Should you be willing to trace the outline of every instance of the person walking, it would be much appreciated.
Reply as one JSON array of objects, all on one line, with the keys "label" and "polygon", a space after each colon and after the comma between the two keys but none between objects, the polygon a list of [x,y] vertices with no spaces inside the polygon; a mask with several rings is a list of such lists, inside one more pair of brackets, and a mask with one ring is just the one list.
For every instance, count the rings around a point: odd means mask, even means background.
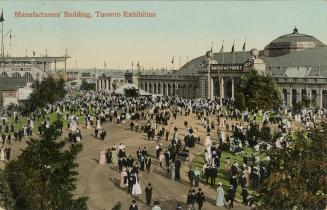
[{"label": "person walking", "polygon": [[224,190],[222,186],[222,185],[221,181],[218,185],[217,192],[216,202],[216,206],[221,207],[223,207],[225,203]]},{"label": "person walking", "polygon": [[150,182],[145,189],[146,197],[146,202],[149,207],[151,205],[152,193],[152,187]]},{"label": "person walking", "polygon": [[198,208],[198,210],[201,210],[205,201],[206,198],[204,194],[201,189],[200,187],[198,190],[198,193],[196,195],[196,201]]},{"label": "person walking", "polygon": [[138,210],[138,205],[137,205],[135,200],[133,200],[131,205],[129,206],[129,210]]}]

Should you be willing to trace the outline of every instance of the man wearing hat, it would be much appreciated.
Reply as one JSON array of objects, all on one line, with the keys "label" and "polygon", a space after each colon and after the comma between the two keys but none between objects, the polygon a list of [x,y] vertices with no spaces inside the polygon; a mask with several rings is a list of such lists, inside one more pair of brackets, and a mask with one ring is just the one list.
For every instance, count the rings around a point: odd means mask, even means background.
[{"label": "man wearing hat", "polygon": [[129,210],[138,210],[138,207],[135,200],[133,200],[131,205],[129,206]]}]

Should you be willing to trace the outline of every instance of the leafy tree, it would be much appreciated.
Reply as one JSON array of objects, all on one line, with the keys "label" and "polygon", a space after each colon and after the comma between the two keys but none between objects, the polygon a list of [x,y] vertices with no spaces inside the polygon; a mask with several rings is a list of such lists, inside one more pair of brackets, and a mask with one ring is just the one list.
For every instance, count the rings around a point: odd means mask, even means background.
[{"label": "leafy tree", "polygon": [[311,209],[322,210],[326,208],[327,204],[327,125],[326,121],[316,128],[297,132],[296,132],[292,139],[292,142],[289,148],[283,149],[272,149],[268,154],[271,160],[268,166],[270,172],[270,176],[266,180],[259,188],[254,198],[255,198],[258,207],[264,209]]},{"label": "leafy tree", "polygon": [[59,99],[63,99],[65,96],[67,92],[65,88],[65,81],[62,77],[55,83],[57,83],[57,87],[58,97]]},{"label": "leafy tree", "polygon": [[235,107],[241,111],[244,111],[246,109],[245,104],[245,98],[243,93],[239,92],[235,94],[235,101],[234,103]]},{"label": "leafy tree", "polygon": [[241,80],[239,89],[246,99],[245,102],[245,106],[250,110],[254,110],[258,109],[267,110],[279,108],[282,103],[282,96],[279,88],[276,81],[272,77],[268,75],[264,75],[258,74],[256,70],[252,70],[241,78]]},{"label": "leafy tree", "polygon": [[137,89],[133,87],[131,88],[125,88],[124,90],[125,96],[129,97],[133,97],[134,98],[139,96],[139,89]]},{"label": "leafy tree", "polygon": [[51,77],[47,77],[49,78],[45,78],[42,82],[36,81],[33,85],[33,91],[29,99],[25,102],[25,106],[26,112],[31,112],[37,109],[37,108],[41,108],[45,106],[46,104],[51,103],[52,103],[63,98],[65,98],[64,97],[66,93],[64,81],[62,78],[57,81]]},{"label": "leafy tree", "polygon": [[8,163],[4,172],[4,176],[9,186],[12,196],[15,201],[14,209],[31,209],[35,210],[52,209],[87,209],[86,203],[87,197],[74,198],[72,193],[76,188],[76,167],[78,166],[74,161],[77,155],[82,150],[82,145],[80,144],[73,145],[69,148],[65,148],[65,142],[63,141],[57,142],[56,139],[60,133],[52,124],[49,128],[44,131],[41,140],[36,140],[32,139],[27,142],[27,146],[17,160],[14,160]]},{"label": "leafy tree", "polygon": [[89,83],[84,79],[83,78],[80,88],[80,90],[95,90],[96,88],[96,87],[95,83]]}]

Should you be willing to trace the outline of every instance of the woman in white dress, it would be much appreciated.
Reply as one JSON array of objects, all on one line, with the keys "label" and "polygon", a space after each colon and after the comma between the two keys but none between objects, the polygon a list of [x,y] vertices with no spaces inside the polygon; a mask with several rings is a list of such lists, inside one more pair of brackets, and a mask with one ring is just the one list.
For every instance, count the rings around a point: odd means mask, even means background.
[{"label": "woman in white dress", "polygon": [[136,173],[134,174],[135,178],[135,183],[132,188],[132,195],[138,195],[142,194],[142,192],[139,182],[139,178],[137,174]]},{"label": "woman in white dress", "polygon": [[221,207],[223,207],[225,202],[224,193],[223,186],[222,188],[222,184],[221,181],[218,185],[217,192],[216,202],[216,206]]},{"label": "woman in white dress", "polygon": [[99,164],[102,165],[106,164],[107,160],[106,162],[106,152],[105,151],[101,151],[100,153]]},{"label": "woman in white dress", "polygon": [[127,183],[128,185],[127,180],[127,175],[126,168],[123,168],[121,173],[121,177],[120,186],[122,188],[124,188],[128,186]]},{"label": "woman in white dress", "polygon": [[5,161],[5,156],[4,147],[1,147],[0,154],[0,159],[1,161]]}]

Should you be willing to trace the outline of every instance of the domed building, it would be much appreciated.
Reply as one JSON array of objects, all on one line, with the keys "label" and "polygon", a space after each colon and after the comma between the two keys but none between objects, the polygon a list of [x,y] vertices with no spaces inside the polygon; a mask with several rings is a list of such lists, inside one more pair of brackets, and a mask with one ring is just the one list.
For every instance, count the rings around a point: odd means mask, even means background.
[{"label": "domed building", "polygon": [[140,88],[152,94],[175,96],[190,98],[220,97],[233,99],[237,91],[237,87],[241,76],[252,69],[256,70],[261,73],[269,74],[275,78],[282,90],[284,101],[284,105],[290,107],[303,99],[311,100],[313,104],[320,108],[327,108],[327,46],[322,42],[313,36],[299,33],[299,29],[295,28],[292,33],[280,36],[271,42],[262,50],[252,49],[248,51],[221,52],[215,53],[208,51],[203,55],[188,62],[178,70],[172,71],[142,71],[135,74],[127,73],[128,77],[125,81],[132,81],[137,84]]}]

